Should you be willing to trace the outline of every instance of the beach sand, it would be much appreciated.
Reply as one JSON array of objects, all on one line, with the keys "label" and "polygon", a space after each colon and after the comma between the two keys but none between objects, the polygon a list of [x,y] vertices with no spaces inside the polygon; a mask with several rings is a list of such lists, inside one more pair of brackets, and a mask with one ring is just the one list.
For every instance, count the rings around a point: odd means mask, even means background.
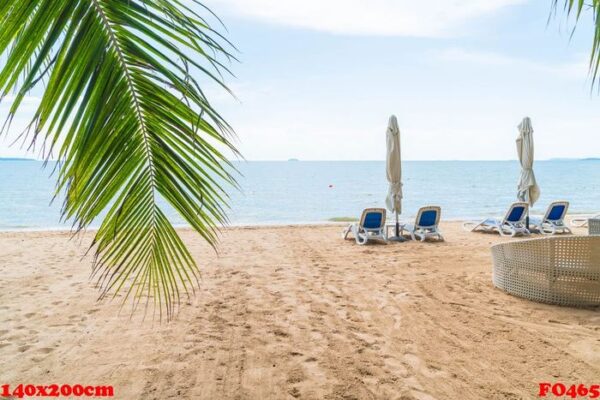
[{"label": "beach sand", "polygon": [[89,281],[90,256],[83,257],[92,236],[88,234],[80,240],[70,240],[68,232],[0,232],[0,383],[113,385],[116,399],[501,399],[537,398],[538,382],[561,382],[567,384],[600,384],[600,310],[565,308],[535,303],[513,297],[492,287],[490,245],[507,239],[493,235],[464,233],[457,222],[442,224],[446,243],[417,243],[360,246],[340,238],[341,226],[262,227],[225,229],[218,256],[196,235],[183,229],[182,234],[204,273],[199,293],[181,307],[176,320],[169,323],[131,321],[126,309],[118,316],[119,302],[97,304],[97,292]]}]

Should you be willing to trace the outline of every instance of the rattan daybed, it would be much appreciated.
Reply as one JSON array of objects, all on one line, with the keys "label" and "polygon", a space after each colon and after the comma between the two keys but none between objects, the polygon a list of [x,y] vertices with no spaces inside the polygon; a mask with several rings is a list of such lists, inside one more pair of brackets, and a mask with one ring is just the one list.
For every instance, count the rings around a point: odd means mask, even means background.
[{"label": "rattan daybed", "polygon": [[593,218],[588,220],[588,229],[589,235],[600,235],[600,219],[597,219]]},{"label": "rattan daybed", "polygon": [[492,247],[493,263],[493,282],[495,286],[510,294],[531,300],[546,303],[573,306],[581,306],[600,305],[600,236],[567,236],[515,241],[499,244]]}]

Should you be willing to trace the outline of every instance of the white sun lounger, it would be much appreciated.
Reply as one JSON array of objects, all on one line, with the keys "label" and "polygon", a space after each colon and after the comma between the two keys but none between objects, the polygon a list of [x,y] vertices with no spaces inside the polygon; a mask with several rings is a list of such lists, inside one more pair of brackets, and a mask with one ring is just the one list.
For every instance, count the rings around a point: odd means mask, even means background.
[{"label": "white sun lounger", "polygon": [[587,227],[589,218],[590,219],[600,219],[600,214],[598,214],[594,216],[582,217],[571,219],[571,226],[576,227]]},{"label": "white sun lounger", "polygon": [[415,224],[407,224],[401,225],[402,232],[407,231],[413,240],[420,239],[420,241],[424,241],[428,238],[433,237],[439,240],[443,241],[444,239],[438,227],[441,215],[441,207],[437,206],[427,206],[419,209],[415,220]]},{"label": "white sun lounger", "polygon": [[565,225],[564,220],[569,207],[569,201],[556,201],[550,204],[543,218],[530,217],[530,224],[542,234],[572,233],[570,229]]},{"label": "white sun lounger", "polygon": [[350,225],[343,231],[342,236],[346,240],[351,232],[354,237],[357,244],[362,245],[366,244],[370,240],[379,240],[387,242],[385,230],[386,210],[382,208],[368,208],[363,211],[359,222]]},{"label": "white sun lounger", "polygon": [[466,222],[463,224],[464,228],[473,231],[496,232],[503,236],[509,236],[513,237],[520,234],[525,235],[530,235],[530,232],[527,228],[525,222],[528,209],[528,204],[524,202],[514,202],[510,207],[502,220],[492,218],[486,219],[480,222]]}]

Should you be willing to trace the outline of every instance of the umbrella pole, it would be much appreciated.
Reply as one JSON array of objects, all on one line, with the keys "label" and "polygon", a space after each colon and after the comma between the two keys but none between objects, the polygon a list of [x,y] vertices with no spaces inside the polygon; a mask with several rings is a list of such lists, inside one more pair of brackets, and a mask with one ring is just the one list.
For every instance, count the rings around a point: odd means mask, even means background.
[{"label": "umbrella pole", "polygon": [[530,211],[530,207],[532,206],[530,202],[530,195],[528,192],[527,197],[527,202],[529,205],[528,209],[527,207],[526,220],[526,229],[529,230],[530,224],[530,217],[529,219]]},{"label": "umbrella pole", "polygon": [[396,218],[395,229],[395,236],[389,238],[390,241],[403,242],[406,240],[400,235],[399,213],[397,211],[395,214]]}]

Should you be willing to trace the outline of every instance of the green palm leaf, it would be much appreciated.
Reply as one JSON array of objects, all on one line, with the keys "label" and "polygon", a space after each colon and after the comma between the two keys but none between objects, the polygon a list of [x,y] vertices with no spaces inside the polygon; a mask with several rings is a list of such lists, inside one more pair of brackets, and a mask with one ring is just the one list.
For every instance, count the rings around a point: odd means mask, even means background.
[{"label": "green palm leaf", "polygon": [[585,13],[590,12],[594,23],[594,35],[592,45],[590,60],[590,72],[592,76],[592,83],[595,84],[597,82],[598,74],[600,70],[600,0],[592,0],[588,1],[580,0],[552,0],[554,12],[558,9],[559,3],[563,3],[563,8],[568,16],[574,15],[577,23]]},{"label": "green palm leaf", "polygon": [[224,88],[220,71],[228,72],[221,62],[231,59],[229,42],[211,28],[197,11],[201,4],[182,0],[3,0],[0,4],[0,54],[5,60],[0,73],[0,97],[15,92],[9,119],[15,114],[28,92],[38,85],[44,85],[44,93],[29,129],[24,133],[32,143],[44,143],[46,156],[55,155],[60,161],[57,190],[66,193],[62,216],[74,222],[76,230],[84,229],[102,213],[106,213],[92,245],[96,254],[93,271],[101,289],[101,296],[123,294],[123,302],[131,297],[136,305],[143,298],[170,319],[182,295],[192,292],[199,276],[198,267],[160,206],[159,199],[165,199],[208,243],[215,244],[219,226],[227,221],[225,209],[227,198],[223,185],[234,185],[233,170],[222,151],[234,150],[229,126],[209,103],[196,76],[215,82]]}]

